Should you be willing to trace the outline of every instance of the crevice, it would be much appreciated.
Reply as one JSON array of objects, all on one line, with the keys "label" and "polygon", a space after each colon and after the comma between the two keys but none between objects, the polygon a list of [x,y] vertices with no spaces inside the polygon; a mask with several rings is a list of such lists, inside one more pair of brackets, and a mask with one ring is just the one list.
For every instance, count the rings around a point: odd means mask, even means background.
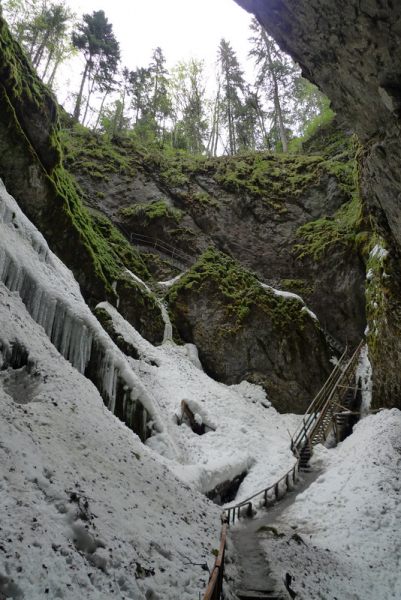
[{"label": "crevice", "polygon": [[223,505],[230,502],[234,501],[238,490],[241,484],[247,475],[247,471],[245,471],[235,477],[231,480],[227,480],[219,484],[212,490],[206,493],[206,497],[213,501],[216,505]]}]

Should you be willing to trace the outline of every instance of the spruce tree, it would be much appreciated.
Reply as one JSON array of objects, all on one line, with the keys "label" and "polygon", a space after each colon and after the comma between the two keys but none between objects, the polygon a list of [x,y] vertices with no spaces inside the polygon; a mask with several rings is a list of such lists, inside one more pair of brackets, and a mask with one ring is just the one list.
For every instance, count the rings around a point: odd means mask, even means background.
[{"label": "spruce tree", "polygon": [[91,15],[87,14],[83,15],[82,23],[78,25],[72,36],[73,45],[83,54],[85,60],[85,64],[79,91],[77,96],[73,115],[75,120],[78,121],[80,117],[82,103],[85,83],[89,81],[89,86],[87,98],[87,107],[89,104],[89,98],[97,83],[113,77],[117,70],[118,63],[120,59],[119,45],[114,35],[112,26],[106,17],[104,11],[100,10],[95,12]]}]

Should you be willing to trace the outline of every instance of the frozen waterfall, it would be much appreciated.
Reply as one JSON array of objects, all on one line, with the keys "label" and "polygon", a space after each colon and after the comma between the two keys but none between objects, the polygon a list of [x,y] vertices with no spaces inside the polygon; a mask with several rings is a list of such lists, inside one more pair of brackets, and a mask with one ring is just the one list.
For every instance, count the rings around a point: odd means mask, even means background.
[{"label": "frozen waterfall", "polygon": [[8,193],[0,179],[0,279],[10,291],[18,293],[32,318],[42,327],[56,348],[79,372],[87,377],[95,384],[107,407],[145,440],[150,434],[146,425],[150,414],[155,420],[155,411],[147,392],[121,352],[114,344],[86,305],[71,271],[50,251],[44,238],[22,212],[15,201]]}]

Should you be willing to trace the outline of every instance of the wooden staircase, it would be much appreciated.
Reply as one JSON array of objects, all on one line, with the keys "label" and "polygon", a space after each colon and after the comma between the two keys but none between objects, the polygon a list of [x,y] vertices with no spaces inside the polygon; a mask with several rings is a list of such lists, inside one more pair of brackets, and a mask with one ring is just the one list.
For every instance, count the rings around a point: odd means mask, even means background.
[{"label": "wooden staircase", "polygon": [[334,432],[334,439],[337,443],[342,440],[346,431],[351,413],[354,410],[359,397],[360,384],[355,381],[356,368],[363,342],[361,342],[351,357],[348,356],[348,349],[346,348],[330,376],[309,407],[291,440],[291,449],[300,459],[300,469],[307,470],[309,461],[313,453],[313,448],[316,444],[326,442],[330,433]]}]

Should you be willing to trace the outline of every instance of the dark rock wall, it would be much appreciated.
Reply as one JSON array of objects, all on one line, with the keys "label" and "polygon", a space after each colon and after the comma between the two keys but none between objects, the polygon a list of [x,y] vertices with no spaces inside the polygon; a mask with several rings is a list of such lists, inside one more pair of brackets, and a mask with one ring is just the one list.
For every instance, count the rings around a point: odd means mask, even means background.
[{"label": "dark rock wall", "polygon": [[170,176],[166,177],[166,166],[148,157],[136,158],[135,171],[129,179],[107,171],[107,177],[98,177],[102,170],[102,161],[93,164],[90,172],[82,172],[83,155],[71,152],[75,162],[67,158],[67,166],[73,172],[91,205],[112,219],[120,219],[128,233],[145,235],[175,247],[194,261],[211,246],[229,255],[245,267],[253,270],[266,282],[275,287],[299,294],[316,314],[325,328],[341,342],[356,346],[362,338],[365,327],[365,265],[355,245],[337,244],[318,258],[298,260],[294,251],[298,227],[323,218],[334,219],[338,210],[349,202],[355,192],[351,175],[349,185],[344,187],[344,173],[350,163],[350,172],[355,151],[352,140],[334,128],[330,129],[326,136],[327,144],[334,139],[337,150],[332,157],[323,156],[325,141],[321,139],[316,156],[283,156],[260,153],[252,157],[224,157],[200,161],[194,165],[182,165],[177,158],[175,168],[170,165]]},{"label": "dark rock wall", "polygon": [[389,252],[385,260],[388,278],[381,285],[381,310],[367,305],[370,331],[377,331],[377,335],[368,337],[373,368],[374,404],[401,407],[400,344],[401,320],[401,275],[399,266],[401,255],[401,146],[400,138],[401,112],[401,3],[388,0],[235,0],[240,6],[253,13],[284,50],[293,56],[302,68],[304,76],[317,85],[331,99],[334,110],[358,135],[365,147],[360,155],[360,187],[363,200],[372,219]]},{"label": "dark rock wall", "polygon": [[331,371],[329,360],[330,353],[324,335],[317,322],[305,309],[303,303],[294,298],[279,295],[269,288],[264,288],[251,273],[242,269],[238,263],[222,253],[210,249],[191,270],[171,288],[168,297],[175,319],[175,325],[183,339],[196,344],[202,364],[210,376],[227,384],[236,384],[244,380],[263,385],[272,404],[281,412],[293,412],[303,414]]}]

